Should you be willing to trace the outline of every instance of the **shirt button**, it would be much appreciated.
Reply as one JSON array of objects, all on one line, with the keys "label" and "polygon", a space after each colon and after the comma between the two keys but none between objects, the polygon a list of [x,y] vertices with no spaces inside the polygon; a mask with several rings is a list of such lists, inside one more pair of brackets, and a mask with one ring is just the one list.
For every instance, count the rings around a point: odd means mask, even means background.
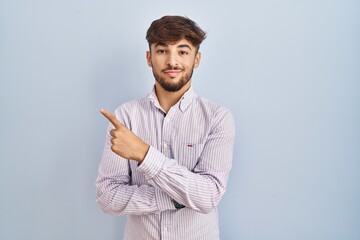
[{"label": "shirt button", "polygon": [[168,229],[167,227],[164,227],[164,228],[165,233]]},{"label": "shirt button", "polygon": [[166,149],[168,145],[165,143],[164,142],[163,147]]}]

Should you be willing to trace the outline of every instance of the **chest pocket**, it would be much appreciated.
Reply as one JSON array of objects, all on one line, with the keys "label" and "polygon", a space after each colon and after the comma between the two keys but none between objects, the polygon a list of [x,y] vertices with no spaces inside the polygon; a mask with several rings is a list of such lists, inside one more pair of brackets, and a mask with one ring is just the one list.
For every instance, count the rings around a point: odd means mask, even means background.
[{"label": "chest pocket", "polygon": [[204,145],[204,144],[181,143],[180,143],[174,152],[174,159],[178,161],[179,165],[184,166],[189,170],[192,171],[196,165],[201,155]]}]

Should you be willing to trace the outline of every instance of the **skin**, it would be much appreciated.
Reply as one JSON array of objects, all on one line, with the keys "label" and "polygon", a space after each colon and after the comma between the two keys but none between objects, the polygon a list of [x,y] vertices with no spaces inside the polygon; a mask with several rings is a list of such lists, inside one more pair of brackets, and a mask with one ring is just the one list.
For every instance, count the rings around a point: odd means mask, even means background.
[{"label": "skin", "polygon": [[146,155],[150,146],[144,142],[130,130],[120,123],[116,117],[105,109],[101,109],[100,112],[113,124],[114,128],[109,132],[112,137],[111,141],[112,147],[111,145],[111,150],[118,155],[126,159],[134,160],[140,163],[142,162]]},{"label": "skin", "polygon": [[[201,53],[197,51],[197,48],[191,44],[192,43],[185,39],[180,39],[179,41],[170,43],[153,43],[150,47],[150,51],[145,52],[148,66],[152,68],[153,73],[155,80],[155,89],[160,105],[166,113],[174,104],[176,104],[183,95],[191,86],[191,77],[194,69],[199,66],[201,58]],[[112,145],[111,150],[115,153],[124,158],[134,160],[140,163],[143,161],[148,151],[150,146],[144,142],[131,131],[120,123],[115,116],[106,110],[102,109],[101,112],[115,127],[109,132],[112,137],[111,142]]]},{"label": "skin", "polygon": [[[185,39],[182,39],[174,43],[157,43],[151,44],[150,51],[145,52],[148,66],[152,68],[153,74],[156,81],[155,86],[156,91],[159,102],[165,112],[167,112],[181,97],[191,86],[191,78],[193,70],[199,66],[201,58],[201,54],[190,42]],[[172,91],[167,88],[178,85],[177,91]]]}]

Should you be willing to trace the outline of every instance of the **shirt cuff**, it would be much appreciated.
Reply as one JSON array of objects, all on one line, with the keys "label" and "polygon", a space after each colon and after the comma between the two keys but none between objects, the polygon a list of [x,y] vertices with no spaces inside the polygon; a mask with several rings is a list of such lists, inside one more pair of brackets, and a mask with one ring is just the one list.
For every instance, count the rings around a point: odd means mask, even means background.
[{"label": "shirt cuff", "polygon": [[147,180],[151,179],[159,173],[163,166],[165,162],[166,157],[159,151],[153,147],[151,145],[147,153],[147,154],[142,162],[138,167],[137,170],[143,174]]}]

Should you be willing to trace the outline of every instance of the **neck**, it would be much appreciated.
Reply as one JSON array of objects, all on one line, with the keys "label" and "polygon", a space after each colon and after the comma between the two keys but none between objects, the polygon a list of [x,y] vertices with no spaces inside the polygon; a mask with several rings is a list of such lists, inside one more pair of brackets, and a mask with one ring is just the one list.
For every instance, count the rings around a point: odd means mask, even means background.
[{"label": "neck", "polygon": [[156,94],[160,105],[165,112],[168,112],[171,107],[177,103],[184,94],[191,86],[191,79],[187,84],[182,87],[179,91],[175,92],[171,92],[167,91],[161,87],[161,85],[156,82],[155,85]]}]

